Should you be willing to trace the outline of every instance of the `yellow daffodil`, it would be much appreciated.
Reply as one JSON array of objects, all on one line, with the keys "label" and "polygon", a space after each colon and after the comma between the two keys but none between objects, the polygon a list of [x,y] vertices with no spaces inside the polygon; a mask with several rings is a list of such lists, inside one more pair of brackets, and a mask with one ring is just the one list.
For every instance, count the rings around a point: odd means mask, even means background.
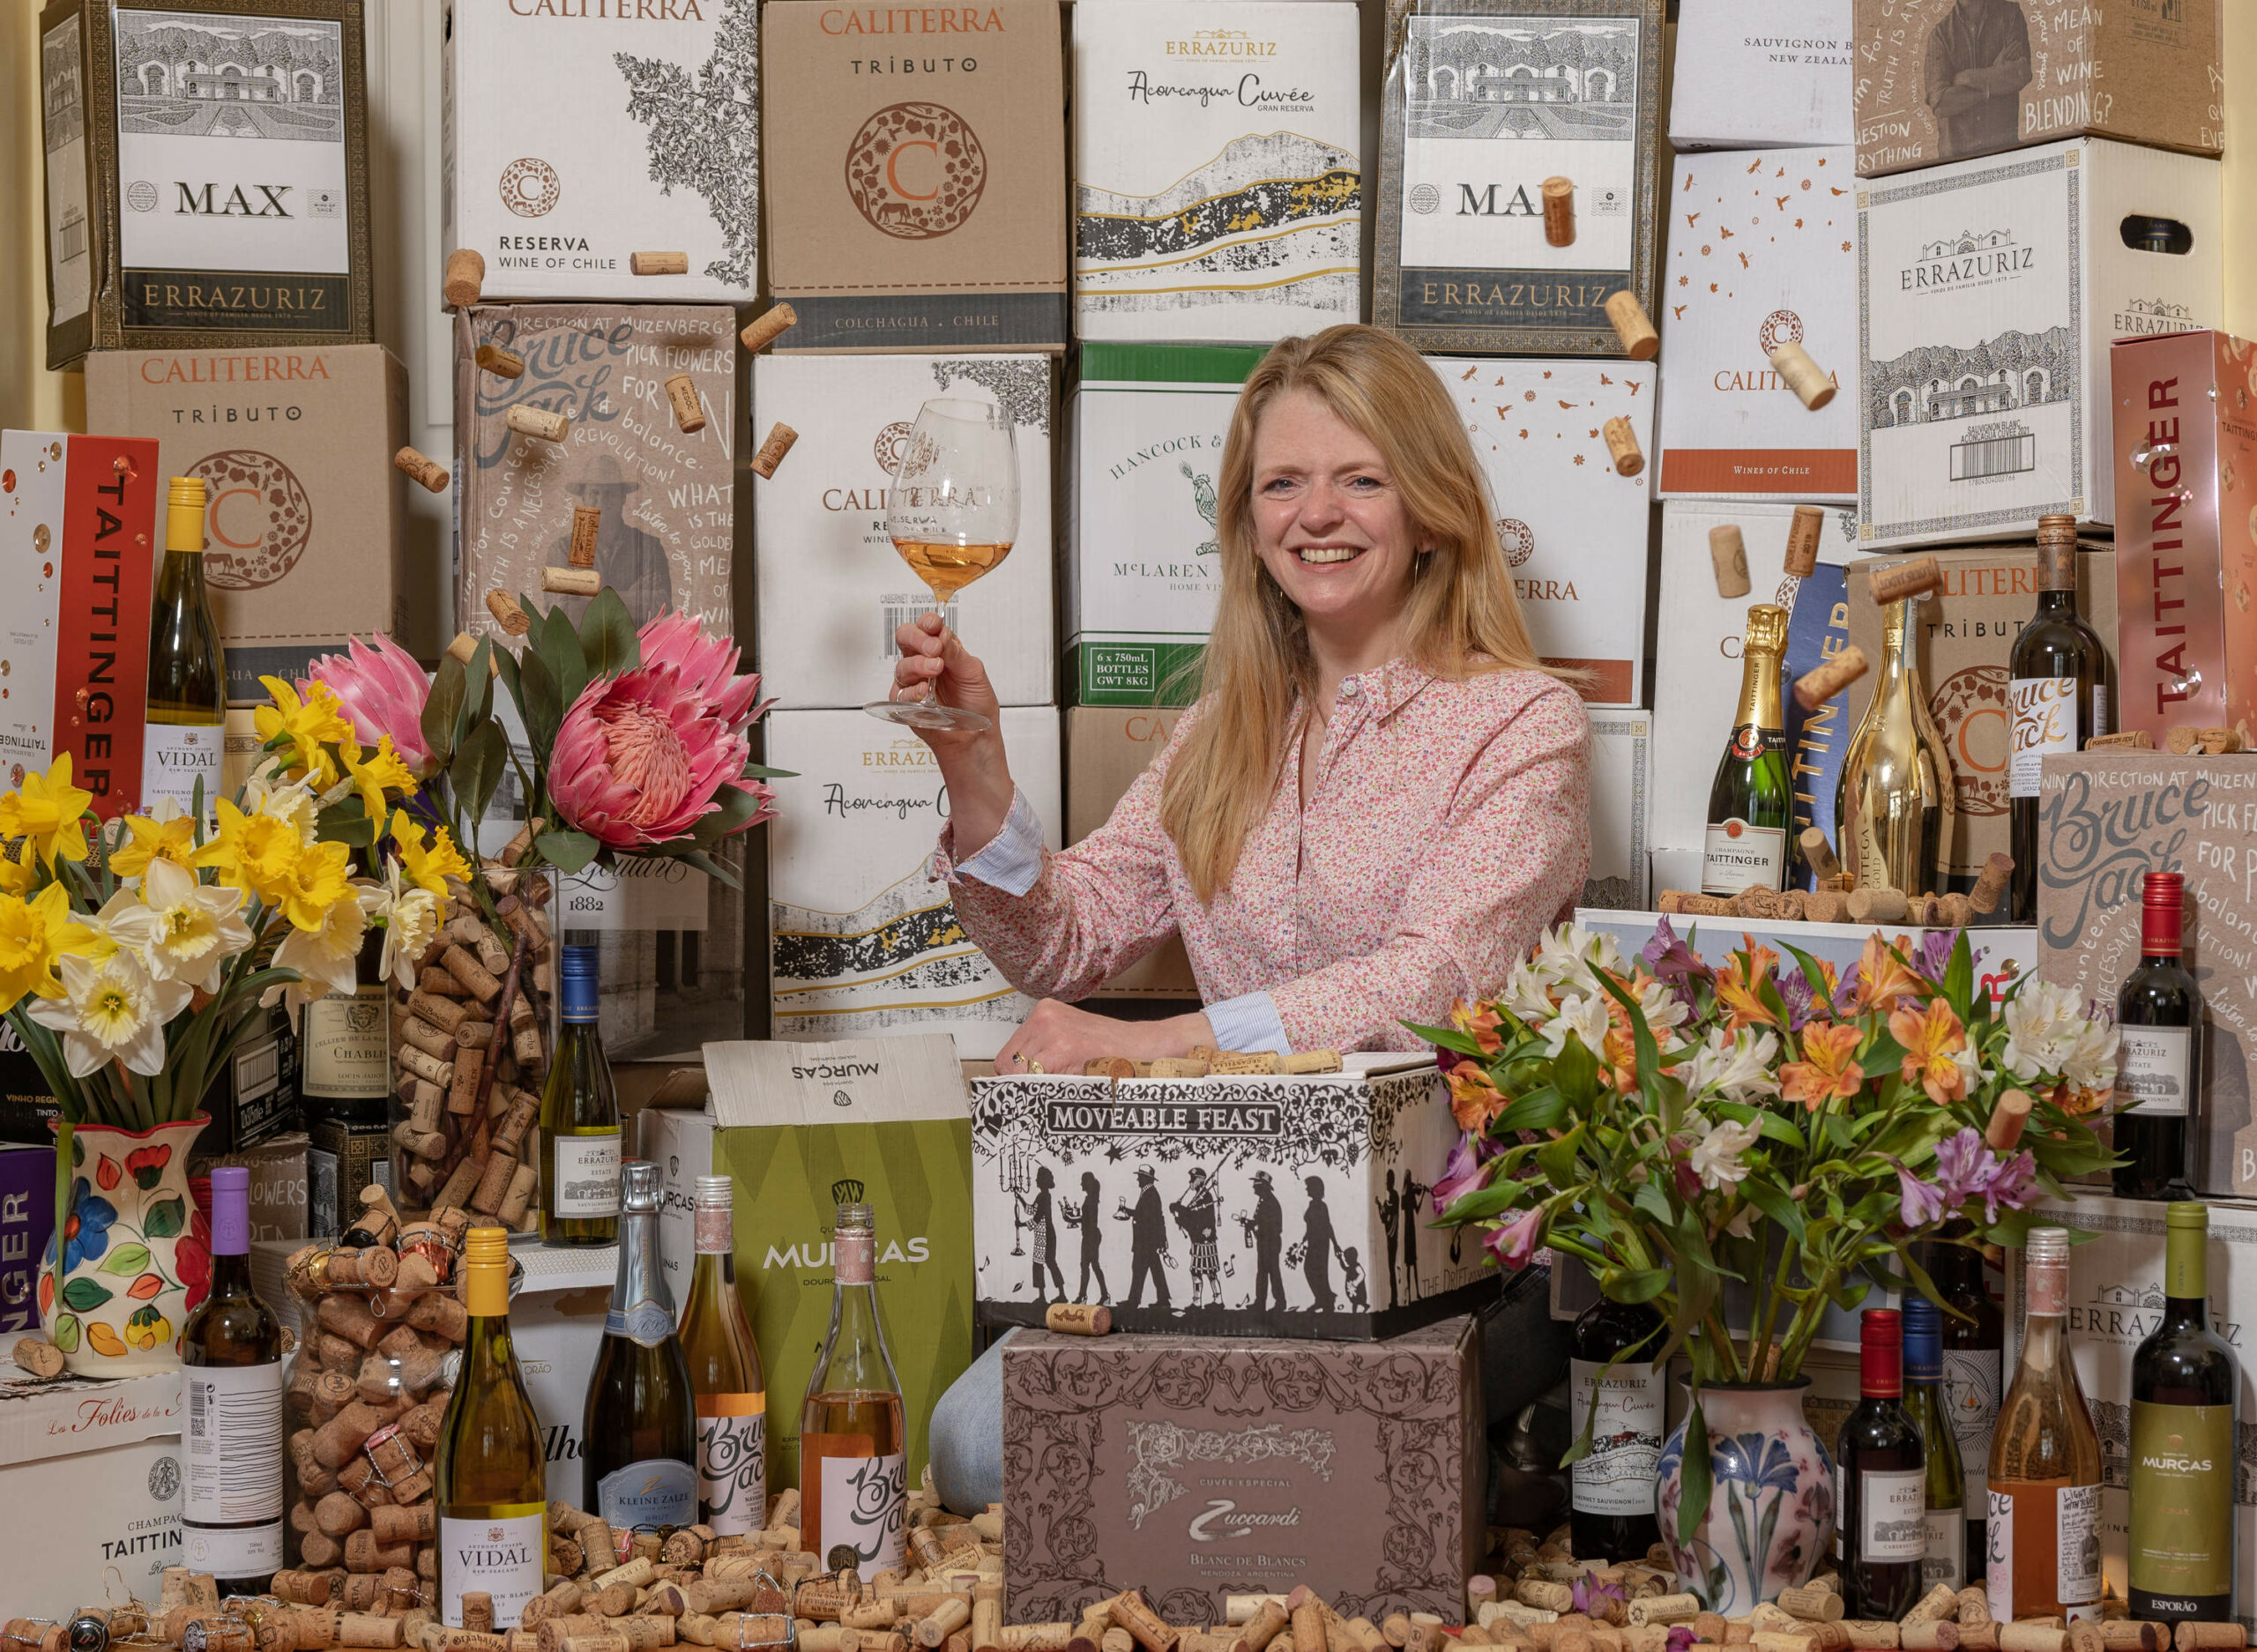
[{"label": "yellow daffodil", "polygon": [[445,879],[450,875],[467,882],[471,869],[443,827],[436,828],[427,848],[425,829],[403,809],[393,814],[391,832],[408,877],[434,896],[443,900],[448,893]]},{"label": "yellow daffodil", "polygon": [[71,785],[71,754],[60,753],[47,774],[26,773],[20,790],[0,795],[0,838],[26,838],[42,861],[51,867],[57,856],[74,862],[86,860],[88,848],[81,821],[93,800],[93,793]]},{"label": "yellow daffodil", "polygon": [[26,850],[18,852],[0,844],[0,893],[19,897],[28,895],[37,881],[39,861]]},{"label": "yellow daffodil", "polygon": [[333,689],[319,681],[311,681],[303,698],[288,682],[278,677],[265,676],[259,679],[273,703],[256,708],[255,726],[262,743],[284,736],[292,743],[288,755],[292,770],[305,772],[317,790],[324,790],[339,779],[334,761],[324,748],[353,738],[353,729]]},{"label": "yellow daffodil", "polygon": [[279,898],[274,903],[294,927],[309,932],[323,932],[328,926],[331,910],[341,902],[352,904],[356,919],[359,914],[357,892],[349,876],[347,847],[341,843],[317,843],[299,851]]},{"label": "yellow daffodil", "polygon": [[416,778],[397,754],[389,733],[380,736],[375,751],[365,754],[355,740],[340,745],[339,751],[350,778],[364,802],[368,818],[377,822],[385,819],[387,789],[411,797],[417,792]]},{"label": "yellow daffodil", "polygon": [[243,890],[267,906],[280,906],[292,892],[298,863],[306,848],[298,826],[293,820],[263,813],[245,814],[229,800],[218,800],[219,830],[195,857],[196,866],[216,867],[220,883]]},{"label": "yellow daffodil", "polygon": [[129,815],[123,818],[131,837],[111,855],[110,867],[121,878],[145,875],[153,861],[164,860],[185,869],[192,869],[196,863],[195,822],[171,798],[164,798],[150,815]]},{"label": "yellow daffodil", "polygon": [[96,939],[91,930],[71,920],[67,892],[60,883],[51,884],[29,901],[14,895],[0,895],[0,1012],[11,1008],[26,996],[57,998],[63,993],[57,966],[63,956],[90,952]]}]

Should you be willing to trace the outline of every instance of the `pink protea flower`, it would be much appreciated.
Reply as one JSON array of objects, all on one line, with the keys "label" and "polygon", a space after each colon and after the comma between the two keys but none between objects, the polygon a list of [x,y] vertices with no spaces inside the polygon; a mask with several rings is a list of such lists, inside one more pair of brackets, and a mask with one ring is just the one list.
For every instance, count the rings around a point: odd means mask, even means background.
[{"label": "pink protea flower", "polygon": [[421,731],[421,716],[429,692],[429,679],[410,653],[388,636],[378,634],[371,642],[350,637],[347,655],[328,654],[312,660],[308,678],[296,685],[302,694],[310,680],[323,681],[336,693],[364,747],[375,748],[381,736],[390,734],[395,752],[420,779],[431,778],[436,768]]},{"label": "pink protea flower", "polygon": [[752,815],[732,830],[741,830],[771,817],[771,792],[742,776],[750,747],[744,730],[768,705],[756,703],[758,674],[734,675],[740,650],[727,638],[709,636],[696,618],[668,611],[641,629],[641,665],[614,678],[592,681],[563,716],[550,766],[549,793],[567,824],[613,848],[642,849],[682,837],[717,807],[720,789],[734,785],[758,802]]}]

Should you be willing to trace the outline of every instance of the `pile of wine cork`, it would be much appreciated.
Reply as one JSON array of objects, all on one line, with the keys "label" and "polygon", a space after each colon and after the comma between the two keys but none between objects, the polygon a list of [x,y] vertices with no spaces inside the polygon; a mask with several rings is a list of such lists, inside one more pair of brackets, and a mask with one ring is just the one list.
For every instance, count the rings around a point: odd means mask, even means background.
[{"label": "pile of wine cork", "polygon": [[1133,1078],[1196,1079],[1219,1077],[1314,1075],[1340,1073],[1344,1067],[1338,1053],[1329,1049],[1282,1054],[1273,1051],[1242,1052],[1220,1050],[1210,1046],[1196,1046],[1185,1057],[1139,1060],[1124,1057],[1091,1057],[1081,1068],[1082,1075],[1116,1079]]},{"label": "pile of wine cork", "polygon": [[1862,924],[1905,924],[1926,927],[1962,928],[1997,913],[2007,894],[2014,867],[2012,857],[2001,852],[1991,854],[1971,893],[1910,893],[1881,884],[1856,884],[1843,869],[1824,831],[1814,826],[1804,830],[1799,840],[1804,857],[1818,882],[1817,889],[1779,890],[1754,886],[1729,897],[1681,890],[1663,890],[1657,899],[1657,910],[1669,915]]}]

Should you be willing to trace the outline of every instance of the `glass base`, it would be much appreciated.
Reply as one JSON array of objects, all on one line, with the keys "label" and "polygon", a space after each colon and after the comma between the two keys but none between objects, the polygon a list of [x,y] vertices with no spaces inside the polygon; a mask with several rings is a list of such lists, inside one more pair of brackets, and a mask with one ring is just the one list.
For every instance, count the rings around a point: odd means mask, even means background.
[{"label": "glass base", "polygon": [[980,714],[926,700],[910,701],[883,700],[866,703],[862,710],[873,717],[919,729],[969,733],[985,731],[992,726],[990,721]]}]

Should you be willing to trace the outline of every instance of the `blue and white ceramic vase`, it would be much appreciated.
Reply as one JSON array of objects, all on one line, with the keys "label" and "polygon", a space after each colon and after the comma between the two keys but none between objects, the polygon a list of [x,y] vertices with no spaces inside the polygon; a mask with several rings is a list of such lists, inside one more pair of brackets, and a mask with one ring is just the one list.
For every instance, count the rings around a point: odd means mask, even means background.
[{"label": "blue and white ceramic vase", "polygon": [[1786,1383],[1702,1387],[1699,1401],[1708,1432],[1712,1491],[1708,1510],[1687,1544],[1678,1540],[1687,1424],[1681,1421],[1665,1442],[1657,1464],[1657,1515],[1664,1543],[1672,1555],[1681,1589],[1696,1596],[1705,1609],[1733,1617],[1807,1581],[1832,1546],[1836,1514],[1834,1465],[1830,1454],[1804,1418],[1802,1401],[1808,1379]]}]

